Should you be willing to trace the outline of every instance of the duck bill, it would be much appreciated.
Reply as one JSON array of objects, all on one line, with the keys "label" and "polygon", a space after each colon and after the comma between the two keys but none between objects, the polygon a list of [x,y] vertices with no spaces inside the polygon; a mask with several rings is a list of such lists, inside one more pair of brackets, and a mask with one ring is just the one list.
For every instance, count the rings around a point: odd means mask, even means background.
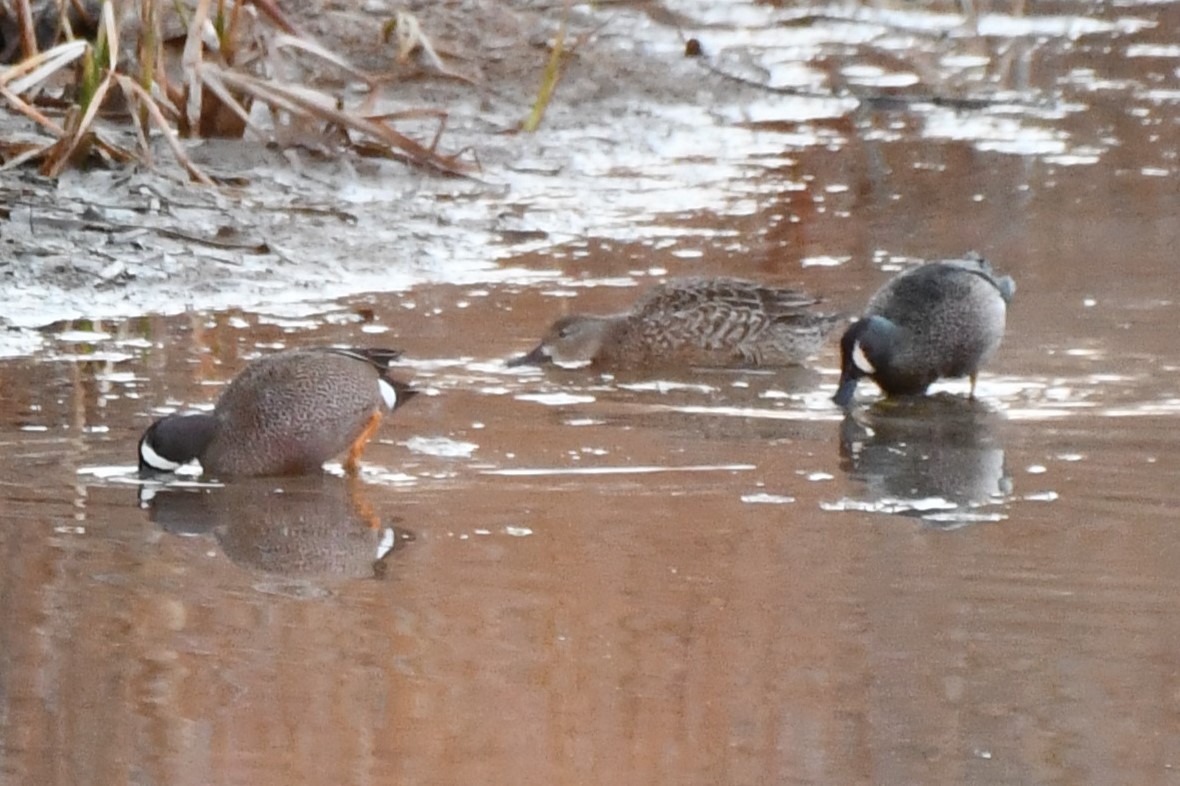
[{"label": "duck bill", "polygon": [[551,360],[543,344],[540,344],[527,354],[511,359],[506,362],[506,367],[516,367],[529,365],[534,366],[538,366],[546,364]]},{"label": "duck bill", "polygon": [[847,408],[852,402],[858,382],[858,378],[846,373],[841,378],[837,390],[832,399],[835,404],[842,408]]}]

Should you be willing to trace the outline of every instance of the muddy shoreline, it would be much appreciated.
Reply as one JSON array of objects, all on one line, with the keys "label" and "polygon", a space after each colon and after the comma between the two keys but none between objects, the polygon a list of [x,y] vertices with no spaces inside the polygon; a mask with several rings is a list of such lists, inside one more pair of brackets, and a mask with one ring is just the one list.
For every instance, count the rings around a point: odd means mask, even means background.
[{"label": "muddy shoreline", "polygon": [[[447,117],[439,148],[474,165],[471,178],[445,177],[394,161],[339,152],[319,138],[280,146],[247,139],[188,142],[194,161],[227,184],[214,190],[190,184],[159,141],[154,167],[74,170],[53,183],[26,169],[0,173],[6,220],[0,224],[0,318],[12,355],[37,342],[30,330],[62,321],[237,308],[280,313],[321,311],[338,298],[365,292],[398,292],[426,283],[526,282],[561,274],[563,258],[591,256],[599,244],[686,245],[680,258],[689,263],[713,247],[759,259],[782,254],[798,268],[850,260],[846,243],[818,244],[813,261],[797,259],[795,230],[826,211],[851,219],[861,197],[904,189],[896,179],[908,166],[936,174],[954,156],[990,156],[994,166],[1046,188],[1125,146],[1148,144],[1142,174],[1156,180],[1176,167],[1175,152],[1155,144],[1145,121],[1145,142],[1111,139],[1102,120],[1137,104],[1146,118],[1170,93],[1127,78],[1166,53],[1171,6],[1085,16],[1013,15],[998,5],[972,22],[955,14],[956,5],[784,8],[749,2],[725,9],[703,2],[672,11],[653,3],[575,6],[565,28],[571,55],[537,134],[516,131],[534,102],[565,4],[541,8],[523,3],[410,4],[447,68],[445,74],[417,62],[399,64],[380,32],[395,7],[394,2],[323,3],[296,18],[302,28],[367,71],[387,77],[377,108],[384,113],[443,108]],[[1100,74],[1075,67],[1059,78],[1052,69],[1134,36],[1133,59],[1112,60]],[[358,106],[366,92],[326,66],[312,80]],[[953,248],[914,243],[904,255],[957,254],[992,242],[968,233]],[[398,130],[426,143],[439,131],[436,116],[398,121]],[[15,138],[29,137],[26,120],[5,112],[0,131]],[[888,146],[911,133],[926,146],[898,153]],[[705,56],[686,57],[685,40],[697,34]],[[953,220],[963,209],[948,203],[931,221]],[[865,237],[873,265],[891,257]],[[866,95],[892,100],[891,111],[877,111]],[[957,193],[968,204],[983,197],[966,184]],[[288,77],[305,64],[286,60],[276,69]],[[596,275],[618,275],[608,259]],[[858,183],[848,177],[852,166],[864,171]],[[1027,60],[1046,64],[1029,72]]]},{"label": "muddy shoreline", "polygon": [[[565,220],[556,226],[517,203],[513,183],[521,177],[567,179],[579,156],[612,156],[621,139],[568,139],[589,118],[609,117],[647,133],[673,133],[676,124],[651,113],[654,106],[692,101],[739,100],[732,86],[701,78],[700,68],[664,47],[650,51],[621,48],[619,38],[608,34],[612,13],[573,14],[569,34],[581,38],[539,132],[530,136],[513,130],[529,112],[560,17],[557,11],[514,10],[500,3],[474,4],[475,20],[420,4],[421,20],[450,68],[470,75],[468,82],[393,61],[393,47],[379,43],[381,23],[393,10],[369,2],[363,11],[327,10],[299,19],[305,30],[373,73],[390,73],[382,109],[442,108],[448,113],[440,147],[474,165],[471,179],[445,177],[396,162],[314,147],[262,145],[256,139],[189,141],[191,157],[215,178],[232,184],[213,190],[189,183],[160,143],[153,168],[71,171],[53,183],[26,169],[2,173],[0,185],[8,211],[0,233],[6,252],[0,267],[0,326],[34,328],[61,321],[228,308],[309,310],[356,292],[401,290],[429,281],[528,279],[545,271],[503,270],[502,259],[582,235]],[[429,142],[438,123],[432,119],[406,124],[407,133]],[[22,134],[25,121],[7,114],[0,121],[6,134]],[[573,221],[592,231],[593,218],[585,215]],[[358,93],[344,84],[339,89],[355,102]]]}]

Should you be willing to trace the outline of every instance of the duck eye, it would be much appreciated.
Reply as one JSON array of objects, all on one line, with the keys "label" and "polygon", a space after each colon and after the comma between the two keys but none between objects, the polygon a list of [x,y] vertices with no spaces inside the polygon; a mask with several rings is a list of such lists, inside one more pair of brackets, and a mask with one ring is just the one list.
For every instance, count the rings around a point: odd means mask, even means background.
[{"label": "duck eye", "polygon": [[559,329],[558,334],[558,338],[563,339],[569,338],[572,333],[572,327],[567,325]]}]

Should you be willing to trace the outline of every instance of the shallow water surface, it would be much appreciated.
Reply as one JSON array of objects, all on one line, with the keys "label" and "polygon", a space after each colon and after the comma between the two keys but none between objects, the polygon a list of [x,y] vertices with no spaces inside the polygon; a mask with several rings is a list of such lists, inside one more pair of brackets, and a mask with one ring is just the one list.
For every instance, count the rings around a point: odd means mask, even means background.
[{"label": "shallow water surface", "polygon": [[[521,275],[444,279],[305,305],[65,321],[36,332],[33,351],[0,361],[0,438],[6,451],[0,496],[0,769],[10,783],[678,783],[1176,783],[1180,757],[1177,655],[1180,651],[1177,417],[1180,412],[1175,144],[1180,52],[1165,39],[1180,21],[1177,3],[1121,4],[1095,16],[981,16],[981,37],[934,15],[836,22],[802,71],[791,70],[753,29],[786,8],[745,4],[723,25],[703,2],[682,11],[713,31],[718,67],[753,67],[789,84],[811,85],[839,50],[861,67],[841,71],[851,81],[903,84],[883,52],[927,44],[943,89],[974,68],[977,82],[1015,93],[1004,111],[839,109],[817,122],[742,110],[737,135],[756,145],[700,153],[724,199],[660,212],[643,176],[582,195],[589,214],[630,184],[634,227],[597,214],[570,241],[554,226],[547,245],[505,248],[499,266]],[[969,401],[964,380],[940,384],[926,400],[883,403],[865,382],[848,417],[831,405],[838,369],[833,345],[807,369],[604,376],[587,371],[507,369],[501,361],[528,349],[551,319],[572,311],[614,311],[665,275],[724,273],[805,286],[849,314],[904,264],[976,248],[1019,281],[1005,342]],[[249,359],[285,347],[326,343],[398,346],[407,351],[399,373],[423,392],[382,425],[355,479],[330,463],[323,477],[219,483],[190,476],[146,484],[134,476],[135,441],[154,416],[210,402]],[[540,216],[572,208],[523,180]],[[1038,114],[1038,102],[1061,93],[1059,114]]]}]

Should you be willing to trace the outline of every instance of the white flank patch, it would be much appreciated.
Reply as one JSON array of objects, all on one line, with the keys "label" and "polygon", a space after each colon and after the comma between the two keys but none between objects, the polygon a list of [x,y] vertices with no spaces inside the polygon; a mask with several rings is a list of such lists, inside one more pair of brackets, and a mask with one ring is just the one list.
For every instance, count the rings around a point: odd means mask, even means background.
[{"label": "white flank patch", "polygon": [[157,470],[170,472],[179,468],[182,464],[168,459],[155,452],[146,440],[140,445],[140,455],[145,464]]},{"label": "white flank patch", "polygon": [[380,560],[395,548],[397,537],[394,528],[387,527],[382,532],[376,551],[376,560]]},{"label": "white flank patch", "polygon": [[388,409],[393,410],[396,406],[398,398],[396,388],[386,379],[380,377],[378,384],[381,395]]},{"label": "white flank patch", "polygon": [[875,373],[875,368],[864,352],[860,342],[854,342],[852,356],[852,360],[855,366],[862,372],[867,375],[871,375]]}]

